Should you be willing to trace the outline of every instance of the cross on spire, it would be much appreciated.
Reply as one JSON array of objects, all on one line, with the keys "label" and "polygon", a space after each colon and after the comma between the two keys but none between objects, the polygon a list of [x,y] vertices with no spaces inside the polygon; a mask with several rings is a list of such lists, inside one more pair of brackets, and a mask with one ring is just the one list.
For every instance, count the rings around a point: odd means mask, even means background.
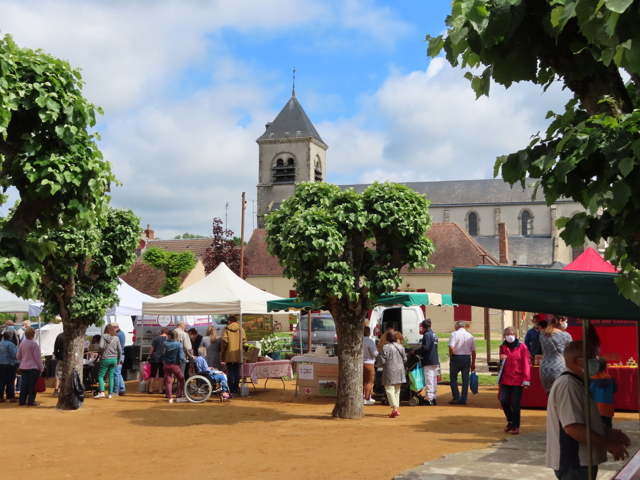
[{"label": "cross on spire", "polygon": [[295,65],[293,68],[293,80],[292,93],[292,97],[295,97],[295,83],[296,75],[295,77],[296,71]]}]

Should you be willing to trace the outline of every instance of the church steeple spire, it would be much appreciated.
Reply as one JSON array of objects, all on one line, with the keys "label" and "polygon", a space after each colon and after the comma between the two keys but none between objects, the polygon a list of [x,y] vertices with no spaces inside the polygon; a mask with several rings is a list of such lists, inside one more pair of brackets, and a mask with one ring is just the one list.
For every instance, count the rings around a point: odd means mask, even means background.
[{"label": "church steeple spire", "polygon": [[293,76],[292,93],[292,98],[294,98],[296,97],[295,90],[295,82],[296,78],[295,76],[296,70],[294,65],[293,70]]}]

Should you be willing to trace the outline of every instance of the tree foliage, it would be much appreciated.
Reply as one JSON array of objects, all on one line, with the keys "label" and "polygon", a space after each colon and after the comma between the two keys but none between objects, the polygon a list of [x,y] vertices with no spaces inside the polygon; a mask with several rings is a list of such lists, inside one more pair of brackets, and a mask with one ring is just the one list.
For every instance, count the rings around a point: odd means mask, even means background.
[{"label": "tree foliage", "polygon": [[0,219],[1,236],[0,249],[0,283],[13,292],[26,298],[37,296],[44,257],[51,253],[50,243],[31,244],[32,250],[25,250],[24,243],[25,236],[34,231],[42,232],[72,223],[78,228],[92,223],[100,212],[96,207],[115,179],[95,143],[96,135],[87,131],[95,125],[95,112],[101,110],[85,100],[81,93],[82,81],[79,71],[71,69],[68,63],[39,51],[19,48],[8,34],[0,42],[0,206],[7,201],[7,189],[12,186],[17,189],[20,199],[6,217]]},{"label": "tree foliage", "polygon": [[97,136],[87,130],[95,125],[95,112],[101,110],[85,100],[81,94],[82,82],[79,71],[71,69],[69,64],[39,51],[19,48],[8,35],[0,43],[0,204],[7,203],[7,188],[15,186],[20,197],[6,217],[0,219],[0,283],[14,293],[27,298],[43,298],[45,315],[60,314],[65,334],[65,347],[61,394],[58,399],[58,408],[78,408],[79,403],[72,401],[72,373],[75,368],[81,376],[84,334],[88,325],[99,321],[107,309],[117,302],[118,275],[125,273],[135,258],[134,252],[139,236],[139,220],[131,211],[110,209],[107,193],[115,178],[95,143]]},{"label": "tree foliage", "polygon": [[[210,273],[218,267],[221,263],[225,263],[236,275],[240,275],[240,239],[234,236],[233,231],[223,228],[223,221],[219,218],[213,218],[213,234],[211,247],[206,250],[203,260],[206,274]],[[246,278],[250,273],[248,267],[248,261],[245,257],[244,261],[243,278]]]},{"label": "tree foliage", "polygon": [[429,37],[428,55],[435,56],[443,49],[451,65],[472,69],[465,74],[477,96],[489,94],[492,80],[507,87],[518,81],[529,81],[547,88],[552,82],[560,81],[575,94],[562,113],[548,112],[552,122],[544,134],[537,134],[525,149],[497,158],[494,175],[500,174],[510,184],[523,183],[526,176],[536,178],[549,206],[562,197],[570,198],[585,207],[585,212],[558,220],[562,239],[576,247],[584,242],[585,237],[594,242],[609,240],[605,255],[623,274],[616,280],[623,294],[640,304],[640,191],[637,187],[640,181],[640,16],[640,0],[455,0],[452,5],[452,13],[447,19],[447,36]]},{"label": "tree foliage", "polygon": [[169,295],[180,291],[181,285],[181,275],[190,272],[196,265],[196,259],[191,251],[184,251],[179,253],[166,251],[156,247],[150,247],[143,255],[143,260],[151,266],[165,273],[165,280],[160,289],[161,295]]},{"label": "tree foliage", "polygon": [[196,234],[192,234],[188,232],[184,233],[185,234],[175,236],[174,239],[201,239],[212,238],[209,236],[202,235]]},{"label": "tree foliage", "polygon": [[338,398],[332,415],[343,418],[361,418],[363,414],[361,389],[362,381],[362,334],[367,312],[380,295],[394,291],[401,285],[400,269],[404,266],[411,268],[430,266],[428,259],[435,249],[425,234],[430,227],[429,204],[427,199],[407,187],[391,183],[375,184],[369,187],[361,194],[349,189],[343,191],[331,184],[310,182],[301,184],[294,195],[282,203],[281,209],[270,214],[266,222],[268,252],[277,257],[284,270],[284,275],[295,280],[294,286],[299,296],[312,302],[317,308],[323,306],[334,316],[339,341],[337,350],[340,366]]}]

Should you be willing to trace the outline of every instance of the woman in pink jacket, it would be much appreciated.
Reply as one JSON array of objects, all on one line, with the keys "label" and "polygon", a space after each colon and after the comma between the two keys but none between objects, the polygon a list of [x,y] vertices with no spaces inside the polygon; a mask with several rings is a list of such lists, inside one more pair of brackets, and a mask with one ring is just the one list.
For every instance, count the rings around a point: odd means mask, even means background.
[{"label": "woman in pink jacket", "polygon": [[524,387],[530,386],[530,370],[529,353],[527,347],[516,338],[516,332],[514,327],[507,327],[504,332],[504,341],[500,348],[500,357],[502,364],[502,369],[499,382],[500,386],[500,393],[499,398],[508,423],[503,431],[518,435],[520,426],[520,404]]}]

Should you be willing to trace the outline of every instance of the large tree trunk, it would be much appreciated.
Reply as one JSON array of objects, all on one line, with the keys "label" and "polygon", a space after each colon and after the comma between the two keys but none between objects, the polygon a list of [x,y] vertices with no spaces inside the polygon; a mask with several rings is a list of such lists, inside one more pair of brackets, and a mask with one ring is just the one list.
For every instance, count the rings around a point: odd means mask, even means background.
[{"label": "large tree trunk", "polygon": [[61,381],[61,386],[59,394],[57,408],[64,410],[77,410],[82,404],[76,401],[73,389],[73,378],[72,373],[74,369],[77,371],[82,382],[83,374],[83,359],[86,325],[81,320],[63,319],[64,339],[65,337],[63,369]]},{"label": "large tree trunk", "polygon": [[338,346],[337,350],[339,363],[339,371],[337,395],[337,400],[331,416],[346,419],[360,419],[364,417],[363,400],[363,332],[366,313],[358,314],[343,311],[339,312],[332,311],[335,320],[338,339]]}]

